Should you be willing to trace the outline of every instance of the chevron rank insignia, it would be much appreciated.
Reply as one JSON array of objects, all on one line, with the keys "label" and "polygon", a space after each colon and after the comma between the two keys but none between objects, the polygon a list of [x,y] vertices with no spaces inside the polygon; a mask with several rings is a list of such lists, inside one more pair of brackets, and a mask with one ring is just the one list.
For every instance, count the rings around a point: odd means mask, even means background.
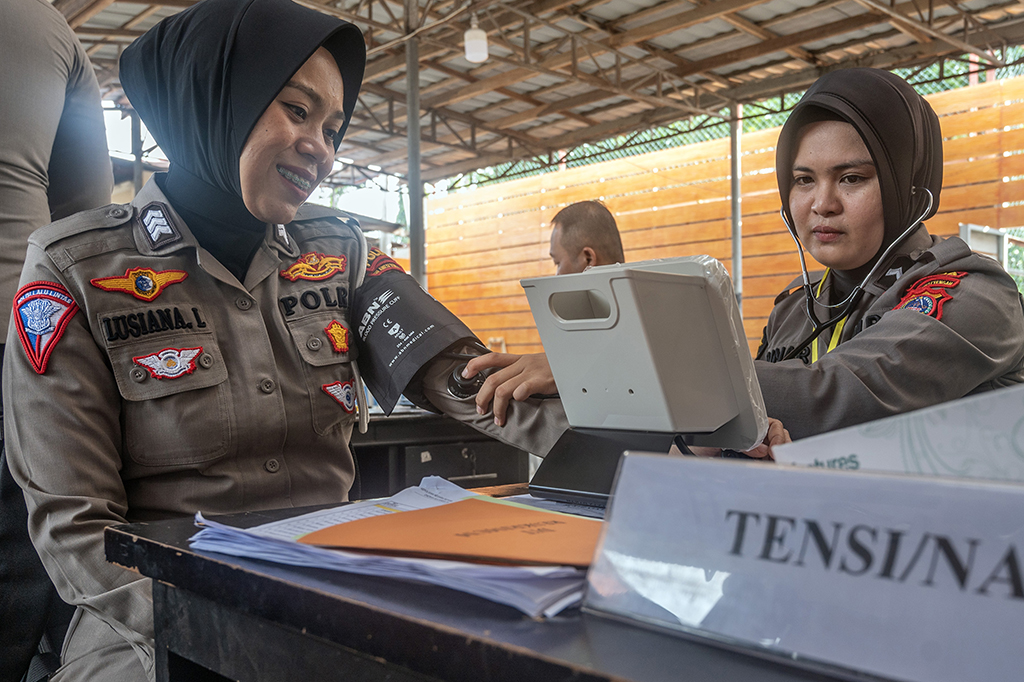
[{"label": "chevron rank insignia", "polygon": [[180,282],[187,278],[187,272],[179,270],[156,271],[147,267],[128,268],[123,276],[100,278],[89,280],[92,285],[104,291],[119,292],[127,293],[142,301],[150,302],[157,298],[167,286]]},{"label": "chevron rank insignia", "polygon": [[404,272],[403,268],[395,261],[377,248],[373,248],[368,253],[367,260],[366,275],[375,277],[391,270],[396,270],[399,272]]},{"label": "chevron rank insignia", "polygon": [[33,282],[20,288],[14,297],[13,318],[20,339],[29,361],[38,374],[44,374],[51,353],[79,308],[74,299],[62,285],[52,282]]},{"label": "chevron rank insignia", "polygon": [[338,353],[346,353],[349,351],[348,330],[340,323],[334,319],[324,330],[334,351]]},{"label": "chevron rank insignia", "polygon": [[355,411],[355,395],[352,381],[338,382],[323,385],[322,389],[342,407],[346,412],[351,413]]},{"label": "chevron rank insignia", "polygon": [[343,255],[339,256],[328,256],[322,253],[310,252],[300,256],[295,263],[280,272],[280,276],[292,282],[299,280],[320,281],[328,279],[336,274],[345,272],[347,258]]},{"label": "chevron rank insignia", "polygon": [[147,369],[152,377],[158,379],[174,379],[194,372],[196,368],[196,359],[203,351],[202,347],[181,349],[173,348],[164,349],[152,354],[133,358],[134,363]]},{"label": "chevron rank insignia", "polygon": [[919,280],[910,287],[893,310],[905,309],[912,310],[934,317],[941,321],[943,304],[954,297],[948,291],[958,286],[962,278],[969,273],[962,271],[958,272],[943,273],[927,276]]},{"label": "chevron rank insignia", "polygon": [[151,244],[154,248],[180,240],[181,235],[169,220],[162,205],[155,202],[146,206],[141,212],[141,220]]}]

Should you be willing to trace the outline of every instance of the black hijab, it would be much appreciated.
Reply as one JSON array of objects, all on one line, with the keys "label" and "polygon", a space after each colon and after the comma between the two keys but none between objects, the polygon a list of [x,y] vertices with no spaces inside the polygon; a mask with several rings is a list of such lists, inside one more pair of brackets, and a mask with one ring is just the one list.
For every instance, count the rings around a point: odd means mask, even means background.
[{"label": "black hijab", "polygon": [[170,174],[160,183],[175,209],[181,214],[198,240],[240,279],[264,236],[265,225],[252,216],[242,202],[239,168],[240,155],[255,124],[289,79],[322,46],[333,54],[345,84],[343,109],[346,119],[334,143],[337,149],[355,106],[365,66],[365,42],[356,26],[286,0],[205,0],[162,21],[124,50],[120,62],[120,81],[127,96],[170,161]]},{"label": "black hijab", "polygon": [[877,169],[884,213],[884,238],[878,252],[862,267],[848,273],[835,272],[842,278],[860,280],[888,247],[924,212],[928,202],[927,193],[914,188],[927,188],[933,195],[932,207],[921,220],[926,220],[937,212],[942,181],[942,140],[938,118],[928,103],[903,79],[887,71],[868,68],[853,68],[833,71],[819,78],[804,95],[791,114],[781,132],[777,148],[776,173],[783,209],[788,220],[793,224],[789,201],[792,179],[792,167],[797,149],[798,133],[807,124],[821,120],[840,120],[848,122],[856,129],[869,151]]}]

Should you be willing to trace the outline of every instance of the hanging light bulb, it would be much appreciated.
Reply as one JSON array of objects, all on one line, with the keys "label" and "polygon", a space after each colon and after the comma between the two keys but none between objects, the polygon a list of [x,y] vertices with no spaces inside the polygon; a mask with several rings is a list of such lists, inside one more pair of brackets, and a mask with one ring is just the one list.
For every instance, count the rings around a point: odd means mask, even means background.
[{"label": "hanging light bulb", "polygon": [[468,61],[472,63],[481,63],[487,60],[488,56],[488,52],[487,37],[485,32],[479,28],[476,14],[474,12],[471,17],[471,27],[464,32],[465,56]]}]

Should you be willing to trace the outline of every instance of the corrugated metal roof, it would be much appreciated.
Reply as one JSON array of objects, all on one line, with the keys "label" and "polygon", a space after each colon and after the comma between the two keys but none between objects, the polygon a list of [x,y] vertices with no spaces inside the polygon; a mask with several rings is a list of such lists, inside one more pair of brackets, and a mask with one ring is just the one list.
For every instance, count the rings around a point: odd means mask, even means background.
[{"label": "corrugated metal roof", "polygon": [[[417,75],[423,122],[438,121],[436,138],[425,144],[423,177],[429,180],[482,167],[497,167],[544,152],[579,148],[581,162],[594,158],[602,138],[612,139],[608,153],[626,153],[615,145],[642,127],[651,127],[659,145],[680,121],[724,108],[733,98],[746,102],[806,88],[823,70],[854,63],[884,67],[918,66],[962,56],[968,49],[978,52],[1024,42],[1024,4],[1007,0],[968,0],[915,5],[908,1],[895,3],[902,20],[892,18],[889,0],[606,0],[473,0],[471,7],[458,0],[437,0],[418,35],[421,66]],[[370,54],[365,87],[347,139],[339,153],[361,165],[378,164],[388,172],[403,174],[407,163],[403,0],[324,0],[323,11],[357,23],[367,37]],[[106,98],[121,99],[115,62],[123,46],[187,0],[165,0],[175,6],[104,0],[54,0],[55,7],[64,11],[97,65]],[[492,57],[482,65],[468,64],[462,52],[462,34],[469,25],[470,11],[475,11],[481,26],[488,34]],[[962,15],[969,15],[973,30],[964,35]]]}]

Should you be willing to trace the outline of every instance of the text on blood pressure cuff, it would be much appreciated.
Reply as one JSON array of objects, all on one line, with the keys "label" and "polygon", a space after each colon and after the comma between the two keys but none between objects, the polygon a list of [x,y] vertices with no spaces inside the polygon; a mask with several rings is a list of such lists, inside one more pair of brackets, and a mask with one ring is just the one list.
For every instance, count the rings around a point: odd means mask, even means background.
[{"label": "text on blood pressure cuff", "polygon": [[461,340],[476,339],[472,331],[453,314],[420,287],[412,277],[397,269],[366,279],[355,295],[353,304],[355,335],[359,349],[359,366],[364,380],[385,413],[389,414],[415,374],[436,355]]}]

